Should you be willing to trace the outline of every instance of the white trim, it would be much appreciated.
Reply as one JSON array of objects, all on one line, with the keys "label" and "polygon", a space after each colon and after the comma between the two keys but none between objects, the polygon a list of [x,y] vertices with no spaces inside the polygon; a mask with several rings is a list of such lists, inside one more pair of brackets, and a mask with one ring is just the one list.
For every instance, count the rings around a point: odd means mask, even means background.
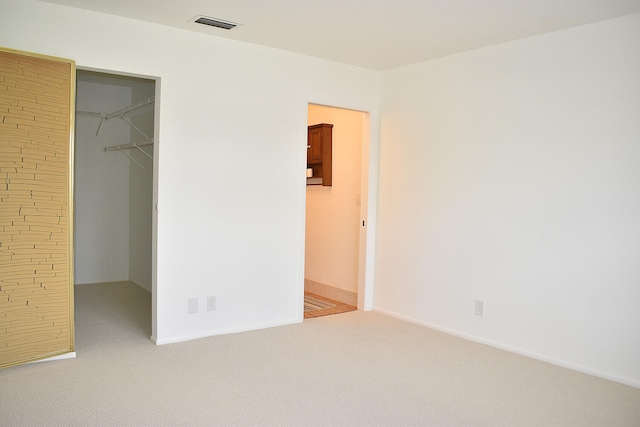
[{"label": "white trim", "polygon": [[349,305],[356,307],[358,302],[358,295],[357,293],[334,286],[308,279],[305,279],[305,291]]},{"label": "white trim", "polygon": [[298,144],[299,150],[299,175],[300,179],[299,190],[299,233],[300,239],[298,245],[298,256],[299,254],[298,265],[299,265],[297,283],[300,284],[296,287],[297,315],[298,322],[302,322],[304,317],[304,293],[305,271],[306,237],[306,187],[307,151],[305,142],[308,136],[307,128],[308,124],[308,108],[309,102],[303,99],[303,108],[301,108],[302,113],[300,119],[303,124],[299,128],[300,135],[299,136],[300,144]]},{"label": "white trim", "polygon": [[402,320],[454,336],[502,350],[517,354],[565,368],[608,380],[616,382],[640,389],[640,382],[635,380],[623,377],[613,374],[572,363],[526,350],[479,337],[462,332],[415,319],[407,316],[401,315],[385,309],[374,307],[374,311]]},{"label": "white trim", "polygon": [[[141,287],[151,292],[152,298],[152,308],[151,312],[152,330],[152,335],[151,340],[155,342],[153,337],[157,334],[158,316],[157,310],[158,292],[157,279],[158,213],[159,165],[160,149],[160,120],[161,98],[161,77],[157,75],[140,74],[81,65],[76,62],[76,72],[81,71],[97,72],[114,76],[121,76],[138,78],[154,81],[154,96],[155,100],[154,107],[154,148],[152,188],[153,193],[152,198],[152,240],[151,244],[152,268],[152,277],[151,290]],[[119,281],[129,281],[128,276],[127,278]],[[75,179],[75,169],[73,178]],[[75,286],[80,283],[74,283]]]},{"label": "white trim", "polygon": [[379,176],[379,148],[380,144],[379,127],[379,118],[377,112],[369,111],[365,118],[368,132],[365,136],[365,141],[368,141],[368,146],[362,148],[363,158],[367,163],[366,167],[368,175],[366,192],[363,188],[360,193],[366,196],[362,210],[366,212],[364,236],[365,242],[361,247],[365,254],[365,259],[359,262],[363,271],[359,272],[358,285],[358,309],[368,311],[373,309],[374,276],[375,266],[375,253],[377,210],[378,204],[377,200]]},{"label": "white trim", "polygon": [[127,281],[132,283],[141,289],[151,294],[151,290],[146,288],[146,287],[136,281],[130,279]]},{"label": "white trim", "polygon": [[75,358],[76,358],[76,352],[71,352],[67,353],[42,359],[35,360],[27,362],[25,363],[28,364],[37,363],[68,359]]},{"label": "white trim", "polygon": [[161,345],[177,343],[216,336],[220,335],[224,335],[237,333],[248,332],[264,329],[301,323],[302,319],[298,320],[272,323],[259,326],[253,326],[235,329],[235,328],[220,330],[214,333],[206,332],[173,338],[166,338],[159,340],[152,335],[151,340],[157,345]]}]

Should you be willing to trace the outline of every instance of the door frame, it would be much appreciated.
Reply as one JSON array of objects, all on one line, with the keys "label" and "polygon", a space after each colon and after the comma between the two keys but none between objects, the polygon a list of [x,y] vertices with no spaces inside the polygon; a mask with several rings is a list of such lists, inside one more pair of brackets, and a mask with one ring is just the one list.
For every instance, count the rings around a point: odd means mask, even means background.
[{"label": "door frame", "polygon": [[[87,67],[76,64],[76,71],[87,71],[94,72],[116,76],[130,77],[155,81],[154,125],[153,175],[152,216],[152,240],[151,244],[152,266],[152,282],[151,286],[152,308],[152,333],[150,340],[155,343],[157,334],[157,253],[158,219],[158,188],[160,131],[159,133],[161,95],[160,91],[161,85],[161,77],[112,70],[92,67]],[[75,134],[75,126],[73,130]]]},{"label": "door frame", "polygon": [[300,229],[299,256],[298,317],[301,322],[304,316],[304,285],[305,263],[306,227],[306,190],[307,144],[308,108],[310,104],[340,109],[358,111],[364,113],[363,121],[361,177],[361,220],[365,225],[360,227],[358,275],[358,310],[369,311],[373,309],[374,274],[375,268],[375,245],[379,164],[379,122],[377,110],[361,106],[306,98],[303,102],[300,132],[300,158],[298,171],[300,179]]}]

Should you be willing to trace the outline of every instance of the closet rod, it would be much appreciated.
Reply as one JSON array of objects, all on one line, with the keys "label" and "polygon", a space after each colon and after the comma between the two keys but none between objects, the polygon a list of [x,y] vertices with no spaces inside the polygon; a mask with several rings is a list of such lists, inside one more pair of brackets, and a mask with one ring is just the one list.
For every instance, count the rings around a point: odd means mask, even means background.
[{"label": "closet rod", "polygon": [[146,140],[138,142],[134,142],[126,144],[107,147],[103,148],[105,152],[110,151],[118,151],[120,152],[142,168],[146,170],[146,167],[135,159],[124,150],[136,149],[143,153],[144,155],[153,160],[153,156],[152,156],[140,147],[145,146],[154,145],[153,138]]},{"label": "closet rod", "polygon": [[119,151],[137,148],[144,146],[152,145],[155,143],[154,142],[153,138],[150,139],[138,142],[134,142],[126,144],[106,147],[104,149],[105,152],[110,151]]},{"label": "closet rod", "polygon": [[75,112],[77,116],[99,117],[108,120],[113,118],[118,117],[122,118],[128,114],[148,106],[154,104],[155,100],[155,97],[151,97],[147,99],[138,103],[118,110],[110,113],[101,112],[85,111],[79,110]]},{"label": "closet rod", "polygon": [[107,114],[107,113],[98,112],[84,111],[79,110],[77,111],[76,112],[76,116],[80,116],[97,117],[106,118]]},{"label": "closet rod", "polygon": [[110,113],[86,111],[76,111],[76,115],[78,116],[97,117],[101,119],[96,132],[96,136],[98,136],[101,127],[104,121],[114,118],[120,118],[143,135],[146,139],[147,135],[135,126],[129,121],[124,118],[127,114],[135,112],[155,103],[155,97],[150,97],[145,100],[135,104]]},{"label": "closet rod", "polygon": [[106,120],[116,117],[121,117],[125,115],[132,112],[145,107],[154,103],[155,99],[153,96],[147,99],[136,104],[113,112],[106,115]]}]

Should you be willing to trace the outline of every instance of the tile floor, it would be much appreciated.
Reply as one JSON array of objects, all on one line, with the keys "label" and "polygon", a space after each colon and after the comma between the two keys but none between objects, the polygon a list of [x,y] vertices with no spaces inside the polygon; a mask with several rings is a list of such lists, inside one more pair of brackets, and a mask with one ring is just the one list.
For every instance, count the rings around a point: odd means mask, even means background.
[{"label": "tile floor", "polygon": [[334,304],[336,305],[334,307],[309,311],[304,312],[304,319],[312,318],[330,315],[334,314],[338,314],[356,310],[356,307],[315,294],[307,292],[305,292],[305,296],[310,296],[314,298]]}]

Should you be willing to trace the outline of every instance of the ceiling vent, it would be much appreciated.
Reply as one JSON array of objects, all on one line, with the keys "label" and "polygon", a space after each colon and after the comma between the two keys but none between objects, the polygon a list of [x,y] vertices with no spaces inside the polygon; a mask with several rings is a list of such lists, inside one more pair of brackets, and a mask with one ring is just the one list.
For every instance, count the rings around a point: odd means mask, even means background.
[{"label": "ceiling vent", "polygon": [[214,18],[203,16],[198,16],[191,20],[199,24],[210,26],[227,30],[231,30],[238,26],[239,24]]}]

